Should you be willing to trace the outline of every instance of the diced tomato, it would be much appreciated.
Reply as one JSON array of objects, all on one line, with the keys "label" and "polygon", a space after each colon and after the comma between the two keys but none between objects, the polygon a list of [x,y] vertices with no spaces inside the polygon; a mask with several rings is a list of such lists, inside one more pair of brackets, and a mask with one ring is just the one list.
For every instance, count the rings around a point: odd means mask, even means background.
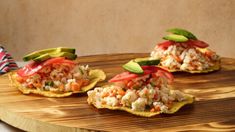
[{"label": "diced tomato", "polygon": [[158,94],[157,93],[154,95],[154,99],[158,99]]},{"label": "diced tomato", "polygon": [[113,92],[112,94],[111,92],[109,96],[114,97],[116,96],[116,93]]},{"label": "diced tomato", "polygon": [[33,88],[34,87],[33,84],[28,84],[27,87],[29,88]]},{"label": "diced tomato", "polygon": [[155,108],[153,108],[149,111],[151,112],[155,112]]},{"label": "diced tomato", "polygon": [[175,55],[170,55],[178,62],[182,62],[181,58],[180,57]]},{"label": "diced tomato", "polygon": [[89,79],[84,79],[82,84],[84,85],[82,86],[86,86],[90,83]]},{"label": "diced tomato", "polygon": [[143,89],[144,94],[148,94],[148,90],[147,89]]},{"label": "diced tomato", "polygon": [[118,95],[124,96],[125,95],[125,91],[121,90],[120,90],[116,93],[118,93]]},{"label": "diced tomato", "polygon": [[25,82],[24,78],[23,78],[19,76],[17,76],[17,80],[20,84],[21,83]]},{"label": "diced tomato", "polygon": [[161,111],[160,106],[155,106],[154,109],[155,107],[155,111]]},{"label": "diced tomato", "polygon": [[166,105],[168,108],[172,108],[173,104],[173,101],[170,101],[170,99]]},{"label": "diced tomato", "polygon": [[39,83],[32,84],[35,86],[33,87],[40,88],[42,87],[42,84],[40,83]]},{"label": "diced tomato", "polygon": [[165,41],[161,43],[160,43],[157,45],[155,46],[164,50],[165,50],[170,46],[174,44],[176,42],[170,41]]},{"label": "diced tomato", "polygon": [[17,71],[17,74],[22,77],[26,77],[32,75],[36,73],[43,68],[49,65],[53,64],[62,63],[60,64],[64,63],[70,65],[75,65],[75,62],[71,61],[72,60],[67,60],[63,57],[58,57],[56,58],[52,58],[43,62],[40,63],[36,62],[33,61],[28,64],[22,68]]},{"label": "diced tomato", "polygon": [[204,42],[205,41],[195,40],[191,40],[191,39],[186,42],[187,43],[196,47],[203,48],[205,48],[209,46],[210,45]]},{"label": "diced tomato", "polygon": [[60,84],[59,86],[59,90],[64,91],[65,87],[65,85],[64,84]]},{"label": "diced tomato", "polygon": [[107,102],[104,100],[102,100],[101,103],[103,105],[105,105]]},{"label": "diced tomato", "polygon": [[107,92],[103,92],[102,94],[102,98],[110,96],[109,95],[109,93]]},{"label": "diced tomato", "polygon": [[129,88],[132,88],[135,83],[133,81],[129,81],[127,84],[128,89]]},{"label": "diced tomato", "polygon": [[124,72],[115,76],[111,79],[110,78],[109,82],[116,82],[126,80],[130,80],[134,78],[138,77],[138,75],[133,73],[127,72],[128,71]]},{"label": "diced tomato", "polygon": [[207,50],[207,52],[206,50],[204,54],[206,54],[204,55],[210,58],[211,60],[213,56],[217,54],[216,53],[210,50]]},{"label": "diced tomato", "polygon": [[71,86],[71,90],[74,91],[80,91],[81,90],[82,82],[81,80],[79,83],[75,82],[77,83],[72,83]]}]

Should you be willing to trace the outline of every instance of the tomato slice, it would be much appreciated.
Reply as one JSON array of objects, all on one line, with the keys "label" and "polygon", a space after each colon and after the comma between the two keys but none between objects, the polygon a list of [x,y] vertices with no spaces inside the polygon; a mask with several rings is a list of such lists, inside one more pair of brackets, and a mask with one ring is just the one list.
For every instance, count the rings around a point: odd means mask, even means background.
[{"label": "tomato slice", "polygon": [[33,61],[28,64],[22,68],[17,71],[17,74],[22,77],[26,77],[32,75],[36,73],[44,67],[52,64],[65,63],[71,65],[75,65],[75,62],[71,61],[72,60],[67,60],[63,57],[58,57],[56,58],[52,58],[40,63],[35,62]]},{"label": "tomato slice", "polygon": [[171,84],[172,83],[174,79],[173,75],[169,72],[163,71],[164,70],[160,70],[155,74],[158,76],[159,76],[167,78],[169,84]]},{"label": "tomato slice", "polygon": [[116,82],[126,80],[130,80],[134,78],[138,77],[138,75],[133,73],[127,72],[128,71],[121,73],[115,76],[111,79],[110,78],[109,82]]},{"label": "tomato slice", "polygon": [[170,46],[174,44],[176,42],[170,41],[165,41],[161,43],[159,43],[156,47],[156,48],[160,48],[164,50],[165,50]]},{"label": "tomato slice", "polygon": [[[186,42],[184,43],[186,43],[193,46],[201,48],[205,48],[209,46],[210,45],[205,42],[200,40],[193,40],[191,39]],[[170,46],[174,44],[178,44],[173,41],[164,41],[164,42],[157,44],[155,48],[159,48],[165,50]]]},{"label": "tomato slice", "polygon": [[63,57],[55,57],[57,58],[52,58],[48,60],[47,60],[41,64],[43,64],[43,66],[45,66],[57,63],[62,63],[75,64],[75,62],[70,60],[67,60]]},{"label": "tomato slice", "polygon": [[143,75],[147,75],[152,73],[152,71],[150,70],[144,70],[144,71]]},{"label": "tomato slice", "polygon": [[151,73],[158,72],[156,71],[161,70],[161,68],[154,66],[141,66],[144,71],[150,71]]},{"label": "tomato slice", "polygon": [[42,69],[42,65],[39,64],[34,62],[31,62],[25,66],[17,71],[17,74],[22,77],[26,77],[27,76],[32,75],[41,69]]},{"label": "tomato slice", "polygon": [[127,71],[119,74],[115,76],[111,79],[110,78],[109,82],[115,82],[124,81],[124,80],[126,81],[139,77],[143,75],[147,75],[149,74],[156,73],[157,76],[163,76],[167,78],[169,83],[172,83],[173,82],[173,78],[174,78],[172,74],[166,70],[155,66],[141,66],[144,71],[144,73],[140,75],[139,74],[135,74]]},{"label": "tomato slice", "polygon": [[49,65],[55,63],[61,62],[65,60],[65,58],[63,57],[55,57],[57,58],[53,58],[49,59],[42,63],[41,64],[45,65]]},{"label": "tomato slice", "polygon": [[205,48],[209,46],[210,45],[204,42],[205,41],[195,40],[189,40],[187,43],[196,47],[203,48]]},{"label": "tomato slice", "polygon": [[156,73],[157,76],[163,76],[167,78],[168,79],[168,83],[172,83],[174,79],[173,75],[168,71],[159,67],[153,66],[142,66],[142,68],[144,71],[145,72],[147,70],[152,72],[150,73]]}]

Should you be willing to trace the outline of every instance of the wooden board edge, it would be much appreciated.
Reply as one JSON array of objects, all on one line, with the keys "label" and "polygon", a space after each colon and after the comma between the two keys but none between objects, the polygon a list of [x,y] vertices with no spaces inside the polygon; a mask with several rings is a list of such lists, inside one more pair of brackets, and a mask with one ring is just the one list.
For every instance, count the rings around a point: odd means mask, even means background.
[{"label": "wooden board edge", "polygon": [[81,131],[93,131],[88,129],[82,128],[72,127],[64,126],[56,124],[50,123],[46,121],[45,122],[37,120],[30,118],[27,117],[21,114],[17,114],[14,112],[8,110],[10,109],[4,108],[6,107],[0,105],[0,111],[1,121],[11,125],[17,128],[25,131],[29,131],[33,132],[37,131],[46,131],[44,130],[56,132],[57,130],[58,132],[61,131],[78,132]]},{"label": "wooden board edge", "polygon": [[[202,131],[219,132],[219,131],[224,132],[224,131],[229,132],[235,131],[235,126],[231,124],[230,120],[225,120],[227,119],[220,121],[216,122],[202,123],[193,124],[189,125],[178,126],[172,127],[170,129],[173,131]],[[161,128],[157,131],[169,131],[169,128],[165,128]]]}]

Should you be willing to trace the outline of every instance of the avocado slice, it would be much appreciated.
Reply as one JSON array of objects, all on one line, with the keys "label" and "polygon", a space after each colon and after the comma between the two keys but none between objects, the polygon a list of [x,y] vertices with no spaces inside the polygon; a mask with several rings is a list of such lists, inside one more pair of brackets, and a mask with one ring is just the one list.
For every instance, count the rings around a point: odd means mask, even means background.
[{"label": "avocado slice", "polygon": [[75,50],[76,52],[75,48],[70,48],[62,47],[58,47],[57,49],[56,47],[56,52],[66,52],[70,53],[75,54]]},{"label": "avocado slice", "polygon": [[150,60],[148,56],[147,58],[138,58],[134,59],[134,62],[137,62],[140,66],[149,65],[157,65],[161,62],[159,61],[161,60],[157,59]]},{"label": "avocado slice", "polygon": [[72,53],[66,52],[61,52],[57,53],[53,53],[49,54],[51,58],[56,57],[64,57],[71,60],[75,60],[77,57],[77,55]]},{"label": "avocado slice", "polygon": [[128,71],[139,74],[142,74],[143,73],[143,69],[141,67],[138,63],[133,61],[132,59],[131,61],[130,61],[122,66],[122,67]]},{"label": "avocado slice", "polygon": [[40,58],[39,56],[43,55],[43,54],[55,52],[55,53],[64,52],[68,52],[74,54],[75,54],[75,49],[73,48],[59,47],[57,48],[52,48],[36,51],[31,53],[23,57],[24,62],[25,61],[28,61],[38,57]]},{"label": "avocado slice", "polygon": [[37,57],[32,59],[33,61],[40,62],[44,61],[51,58],[58,57],[64,57],[68,59],[73,60],[77,58],[77,56],[78,55],[67,52],[61,52],[57,53],[56,52],[52,53],[46,53],[41,55]]},{"label": "avocado slice", "polygon": [[184,42],[188,41],[188,37],[187,39],[186,37],[182,35],[170,34],[164,37],[163,38],[163,39],[168,40],[174,41],[177,42]]},{"label": "avocado slice", "polygon": [[184,29],[176,28],[171,28],[173,29],[169,29],[166,31],[177,35],[182,35],[188,38],[188,39],[192,39],[197,40],[197,37],[192,33]]},{"label": "avocado slice", "polygon": [[37,62],[41,62],[46,60],[52,57],[47,53],[43,54],[35,58],[32,59]]},{"label": "avocado slice", "polygon": [[23,59],[24,61],[28,61],[38,57],[43,54],[45,54],[49,52],[55,51],[55,48],[51,48],[49,49],[41,50],[33,52],[24,56]]}]

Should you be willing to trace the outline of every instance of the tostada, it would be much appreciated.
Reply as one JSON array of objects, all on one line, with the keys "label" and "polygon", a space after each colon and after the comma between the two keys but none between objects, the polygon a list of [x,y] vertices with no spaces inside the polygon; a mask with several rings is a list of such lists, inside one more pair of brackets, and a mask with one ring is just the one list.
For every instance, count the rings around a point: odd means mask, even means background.
[{"label": "tostada", "polygon": [[218,70],[220,69],[220,58],[215,52],[208,48],[209,44],[205,42],[198,39],[195,35],[188,31],[184,29],[177,28],[173,28],[166,31],[172,33],[163,37],[163,39],[167,40],[161,43],[157,44],[153,51],[151,52],[150,59],[161,59],[161,61],[159,65],[164,68],[169,70],[171,72],[182,71],[192,73],[206,73]]},{"label": "tostada", "polygon": [[146,117],[150,117],[161,113],[172,114],[179,110],[182,107],[187,104],[193,103],[194,97],[191,95],[186,94],[178,90],[171,90],[169,84],[173,82],[173,75],[168,71],[158,67],[154,66],[157,63],[159,63],[159,60],[143,61],[138,61],[132,60],[122,67],[128,71],[126,71],[117,75],[110,79],[108,85],[101,87],[97,87],[93,90],[87,91],[88,97],[87,102],[99,109],[105,108],[113,110],[121,110],[126,111],[135,115]]},{"label": "tostada", "polygon": [[59,47],[58,48],[54,48],[36,51],[23,57],[23,61],[29,61],[29,63],[20,69],[16,71],[9,74],[11,80],[14,85],[24,94],[36,94],[48,97],[64,97],[72,95],[74,93],[82,93],[87,91],[91,89],[100,81],[105,80],[106,75],[102,70],[96,69],[94,70],[90,69],[88,65],[80,65],[74,60],[78,57],[75,53],[75,49],[71,48]]}]

